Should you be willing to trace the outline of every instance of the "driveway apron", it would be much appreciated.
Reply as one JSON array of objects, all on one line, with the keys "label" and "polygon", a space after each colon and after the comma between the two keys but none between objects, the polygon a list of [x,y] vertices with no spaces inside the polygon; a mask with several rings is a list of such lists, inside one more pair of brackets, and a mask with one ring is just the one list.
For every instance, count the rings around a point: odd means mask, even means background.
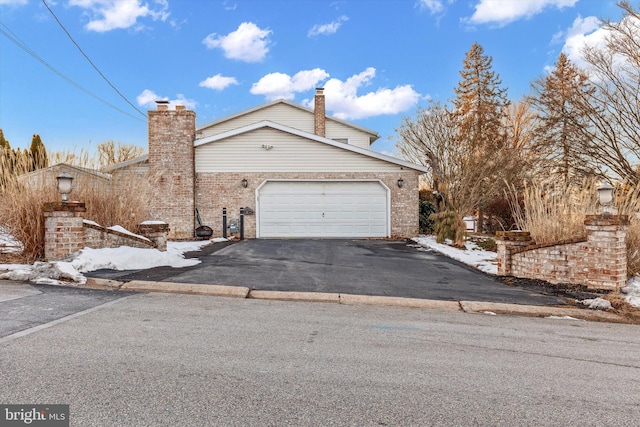
[{"label": "driveway apron", "polygon": [[231,244],[209,253],[193,253],[203,262],[196,266],[183,269],[163,268],[142,271],[130,274],[118,273],[118,280],[152,280],[185,283],[212,284],[248,287],[252,289],[285,291],[320,292],[446,300],[484,301],[534,305],[555,305],[564,303],[562,299],[508,286],[473,268],[432,251],[414,247],[404,241],[370,240],[295,239],[287,240],[254,239]]}]

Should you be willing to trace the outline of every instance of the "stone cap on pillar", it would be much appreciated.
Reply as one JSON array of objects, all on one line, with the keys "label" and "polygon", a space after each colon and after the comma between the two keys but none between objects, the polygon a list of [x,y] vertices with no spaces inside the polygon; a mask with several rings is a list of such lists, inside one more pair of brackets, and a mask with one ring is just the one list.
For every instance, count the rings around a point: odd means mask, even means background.
[{"label": "stone cap on pillar", "polygon": [[48,202],[44,204],[43,208],[44,212],[86,212],[85,203],[81,202],[73,201],[69,201],[67,202]]},{"label": "stone cap on pillar", "polygon": [[531,237],[530,232],[524,231],[496,231],[496,239],[506,241],[531,241]]},{"label": "stone cap on pillar", "polygon": [[161,221],[144,221],[138,225],[138,230],[141,234],[157,232],[169,232],[169,224],[165,222]]},{"label": "stone cap on pillar", "polygon": [[586,215],[584,222],[584,226],[624,226],[629,225],[629,219],[627,215],[621,215],[601,214],[599,215]]}]

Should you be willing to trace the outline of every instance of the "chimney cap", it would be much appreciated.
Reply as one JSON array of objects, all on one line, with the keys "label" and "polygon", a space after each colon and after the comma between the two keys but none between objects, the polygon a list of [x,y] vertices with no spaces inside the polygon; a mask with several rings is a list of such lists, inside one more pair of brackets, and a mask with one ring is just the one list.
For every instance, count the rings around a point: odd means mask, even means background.
[{"label": "chimney cap", "polygon": [[316,88],[316,94],[322,94],[324,90],[324,88],[322,87],[318,87],[320,88]]},{"label": "chimney cap", "polygon": [[169,104],[170,102],[171,101],[165,100],[155,100],[156,104]]}]

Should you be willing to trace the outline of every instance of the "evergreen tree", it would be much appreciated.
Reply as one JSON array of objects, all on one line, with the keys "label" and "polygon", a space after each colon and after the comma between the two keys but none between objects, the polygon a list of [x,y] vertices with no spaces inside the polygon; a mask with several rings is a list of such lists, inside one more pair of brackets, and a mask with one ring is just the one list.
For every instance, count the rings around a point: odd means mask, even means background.
[{"label": "evergreen tree", "polygon": [[[480,170],[484,168],[486,164],[498,161],[498,153],[503,151],[507,145],[507,135],[504,126],[507,108],[509,104],[506,93],[508,89],[500,87],[502,83],[499,77],[492,69],[492,57],[485,54],[481,45],[474,43],[464,59],[463,67],[460,73],[461,79],[455,89],[456,96],[452,102],[454,106],[453,112],[457,126],[457,143],[467,148],[469,153],[465,167]],[[490,191],[496,181],[502,181],[503,177],[493,175],[479,176],[481,183],[472,195],[478,215],[478,228],[482,233],[483,227],[483,208],[487,201],[496,196],[495,191]]]},{"label": "evergreen tree", "polygon": [[595,90],[589,83],[587,75],[572,64],[565,54],[561,53],[551,73],[545,78],[536,80],[532,85],[534,95],[530,98],[531,102],[536,108],[539,121],[535,134],[534,150],[546,163],[546,168],[549,176],[560,175],[567,186],[572,182],[580,181],[586,176],[593,174],[593,169],[584,148],[589,146],[590,139],[586,130],[589,125],[589,118],[586,111],[580,107],[582,99],[590,97]]},{"label": "evergreen tree", "polygon": [[5,137],[2,129],[0,127],[0,150],[5,149],[10,149],[10,145],[9,142]]},{"label": "evergreen tree", "polygon": [[505,114],[505,109],[509,104],[506,94],[507,89],[501,87],[502,82],[499,77],[492,69],[492,57],[484,55],[484,50],[478,43],[474,43],[464,59],[463,68],[460,72],[461,79],[455,89],[456,98],[452,101],[455,107],[454,113],[457,118],[459,131],[459,142],[468,145],[474,150],[478,150],[482,153],[493,148],[501,148],[505,142],[505,133],[502,125]]},{"label": "evergreen tree", "polygon": [[31,170],[35,170],[47,167],[48,161],[46,149],[41,139],[40,135],[34,133],[31,143],[28,154],[31,158]]}]

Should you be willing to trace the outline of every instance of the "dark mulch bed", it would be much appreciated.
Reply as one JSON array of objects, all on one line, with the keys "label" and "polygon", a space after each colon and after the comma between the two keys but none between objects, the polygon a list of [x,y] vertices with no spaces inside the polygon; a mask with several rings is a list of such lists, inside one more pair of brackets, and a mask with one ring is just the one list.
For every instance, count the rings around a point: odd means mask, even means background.
[{"label": "dark mulch bed", "polygon": [[554,284],[541,280],[534,279],[518,278],[510,276],[498,276],[497,279],[508,286],[512,286],[535,291],[543,294],[577,300],[591,299],[608,295],[610,291],[598,291],[587,287],[583,285],[571,284]]}]

